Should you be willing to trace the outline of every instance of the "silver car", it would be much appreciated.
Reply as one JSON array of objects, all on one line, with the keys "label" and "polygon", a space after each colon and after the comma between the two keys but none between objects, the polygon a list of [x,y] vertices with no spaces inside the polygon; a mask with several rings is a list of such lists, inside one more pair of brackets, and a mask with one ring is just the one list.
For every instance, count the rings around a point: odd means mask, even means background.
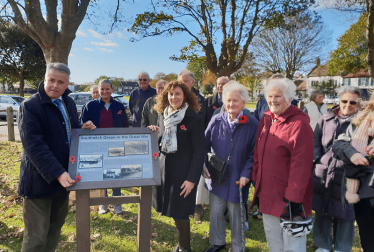
[{"label": "silver car", "polygon": [[0,95],[0,119],[5,119],[6,117],[6,110],[9,106],[13,107],[13,116],[16,117],[18,112],[19,107],[20,105],[25,99],[24,97],[8,95]]}]

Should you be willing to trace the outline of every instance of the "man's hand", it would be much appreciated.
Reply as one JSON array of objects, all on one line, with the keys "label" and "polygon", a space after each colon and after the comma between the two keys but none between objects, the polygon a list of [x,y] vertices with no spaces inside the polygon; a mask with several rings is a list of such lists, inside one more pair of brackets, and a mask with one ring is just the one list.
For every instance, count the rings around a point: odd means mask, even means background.
[{"label": "man's hand", "polygon": [[210,174],[206,166],[203,166],[202,176],[205,178],[211,179],[210,178]]},{"label": "man's hand", "polygon": [[357,153],[353,155],[350,159],[350,160],[353,164],[358,165],[369,166],[369,163],[367,159],[360,153]]},{"label": "man's hand", "polygon": [[71,186],[75,183],[75,180],[72,180],[70,176],[67,172],[64,172],[64,173],[60,175],[57,179],[61,185],[65,188],[67,188]]},{"label": "man's hand", "polygon": [[90,121],[85,122],[81,128],[83,129],[87,129],[92,130],[96,129],[96,126],[91,122],[93,121],[88,120]]},{"label": "man's hand", "polygon": [[240,182],[239,187],[242,188],[249,182],[249,179],[245,177],[240,177]]}]

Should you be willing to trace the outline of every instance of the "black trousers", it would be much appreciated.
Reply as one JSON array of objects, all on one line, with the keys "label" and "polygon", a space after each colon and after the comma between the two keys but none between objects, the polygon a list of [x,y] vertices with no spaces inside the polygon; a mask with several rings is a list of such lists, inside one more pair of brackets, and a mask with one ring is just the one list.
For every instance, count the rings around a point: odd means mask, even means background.
[{"label": "black trousers", "polygon": [[363,249],[364,252],[374,252],[374,208],[371,207],[370,200],[368,199],[361,199],[358,203],[354,204],[355,214],[356,219],[359,229],[359,233],[361,241],[361,245]]},{"label": "black trousers", "polygon": [[24,198],[23,205],[23,215],[25,226],[24,235],[21,252],[54,252],[58,244],[61,230],[68,212],[68,208],[69,198],[67,193],[66,195],[58,197],[32,199]]}]

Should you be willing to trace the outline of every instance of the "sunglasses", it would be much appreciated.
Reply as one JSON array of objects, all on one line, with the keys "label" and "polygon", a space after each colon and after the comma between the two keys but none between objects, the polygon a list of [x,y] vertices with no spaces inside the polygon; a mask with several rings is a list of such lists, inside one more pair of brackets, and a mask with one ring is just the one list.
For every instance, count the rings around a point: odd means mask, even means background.
[{"label": "sunglasses", "polygon": [[147,79],[137,79],[140,81],[147,81]]},{"label": "sunglasses", "polygon": [[342,100],[340,101],[344,104],[347,104],[349,102],[350,105],[357,105],[357,103],[359,102],[355,101]]}]

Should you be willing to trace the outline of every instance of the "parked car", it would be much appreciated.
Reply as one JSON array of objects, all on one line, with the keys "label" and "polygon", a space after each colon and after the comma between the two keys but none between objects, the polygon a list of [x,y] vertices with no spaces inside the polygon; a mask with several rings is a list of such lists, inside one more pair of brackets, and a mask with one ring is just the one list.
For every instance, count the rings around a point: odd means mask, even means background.
[{"label": "parked car", "polygon": [[6,117],[6,111],[7,107],[12,106],[13,108],[13,116],[16,117],[18,112],[19,107],[20,105],[25,99],[24,97],[7,95],[0,95],[0,119],[5,119]]},{"label": "parked car", "polygon": [[[81,92],[77,93],[70,93],[69,96],[73,99],[76,104],[78,113],[80,114],[82,110],[83,105],[92,100],[92,97],[90,92]],[[131,114],[129,108],[129,102],[121,95],[112,93],[112,95],[113,99],[117,101],[122,103],[124,106],[125,107],[128,118],[129,123],[131,126],[132,117],[131,119]]]},{"label": "parked car", "polygon": [[330,98],[326,98],[322,101],[326,104],[338,104],[340,100],[338,96],[332,96]]}]

